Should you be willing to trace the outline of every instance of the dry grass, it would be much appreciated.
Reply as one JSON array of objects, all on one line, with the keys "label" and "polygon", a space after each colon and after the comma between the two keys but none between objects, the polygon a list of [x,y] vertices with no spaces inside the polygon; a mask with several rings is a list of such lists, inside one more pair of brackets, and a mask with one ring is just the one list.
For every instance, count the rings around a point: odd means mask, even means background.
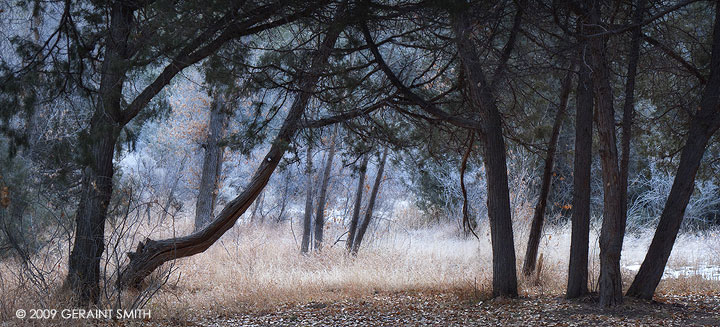
[{"label": "dry grass", "polygon": [[[371,230],[357,258],[347,256],[343,240],[333,244],[345,231],[336,224],[326,230],[326,246],[322,252],[305,256],[299,254],[299,237],[297,227],[287,224],[275,226],[243,224],[237,226],[206,252],[174,263],[169,281],[146,306],[157,317],[184,318],[264,309],[277,304],[316,301],[328,301],[363,297],[376,293],[417,291],[428,292],[459,292],[476,299],[489,296],[491,281],[491,250],[487,224],[478,227],[480,239],[462,237],[455,229],[426,226],[421,228],[406,229],[394,223]],[[66,246],[53,245],[59,249],[50,254],[63,265],[47,270],[45,277],[49,289],[42,289],[19,272],[18,262],[0,261],[0,320],[12,319],[16,308],[64,306],[56,292],[64,274]],[[520,274],[520,291],[523,296],[560,295],[564,292],[570,239],[569,226],[549,227],[541,243],[543,262],[540,275],[526,278]],[[697,234],[686,234],[679,237],[669,263],[669,268],[720,266],[720,240],[716,231]],[[664,279],[657,291],[662,294],[720,294],[720,280],[707,280],[695,275]],[[649,231],[626,237],[622,261],[624,266],[641,263],[652,236]],[[516,224],[517,262],[521,266],[525,247],[527,220],[520,219]],[[182,234],[188,230],[188,225],[179,224],[172,227],[148,229],[139,235],[151,234],[155,238],[175,233]],[[597,234],[593,231],[591,253],[591,274],[596,280],[598,268]],[[626,287],[632,279],[634,271],[624,270]],[[123,242],[120,252],[135,242]],[[46,258],[36,258],[49,262]]]},{"label": "dry grass", "polygon": [[[316,301],[348,297],[359,297],[378,292],[421,291],[442,291],[477,288],[480,293],[489,285],[490,267],[490,256],[484,255],[477,241],[459,239],[446,230],[427,230],[387,233],[381,238],[371,239],[355,258],[346,254],[343,242],[326,246],[322,252],[305,256],[299,255],[299,248],[288,226],[244,226],[237,228],[204,254],[179,261],[176,268],[183,276],[177,283],[154,299],[151,305],[174,314],[199,310],[222,311],[242,303],[258,307],[287,302]],[[326,236],[333,241],[341,234],[340,230],[329,229]]]},{"label": "dry grass", "polygon": [[[363,297],[375,293],[414,291],[431,292],[462,292],[475,297],[488,297],[491,287],[491,249],[488,233],[480,233],[480,240],[460,237],[452,228],[427,228],[416,230],[392,229],[377,233],[361,250],[357,258],[346,256],[343,241],[327,247],[320,253],[306,256],[299,255],[299,247],[288,225],[270,227],[245,225],[235,229],[204,254],[177,262],[177,268],[182,277],[170,288],[155,298],[151,304],[155,309],[174,315],[232,311],[234,307],[246,311],[248,306],[262,309],[269,305],[291,302],[325,301],[334,299]],[[523,296],[549,295],[554,296],[563,294],[566,280],[570,236],[569,225],[550,229],[542,243],[543,264],[540,276],[525,277],[519,274],[520,291]],[[720,257],[716,254],[720,244],[712,232],[695,235],[681,235],[670,260],[670,268],[693,266],[720,265]],[[662,294],[720,293],[720,281],[707,280],[697,276],[664,279],[657,291]],[[642,262],[652,233],[627,236],[622,262],[624,266]],[[593,234],[592,239],[595,244],[591,266],[592,280],[597,279],[598,263],[597,235]],[[517,260],[520,268],[524,251],[524,233],[518,233]],[[328,229],[327,239],[334,241],[345,231],[338,229]],[[631,282],[634,272],[626,269],[624,273],[626,288]]]}]

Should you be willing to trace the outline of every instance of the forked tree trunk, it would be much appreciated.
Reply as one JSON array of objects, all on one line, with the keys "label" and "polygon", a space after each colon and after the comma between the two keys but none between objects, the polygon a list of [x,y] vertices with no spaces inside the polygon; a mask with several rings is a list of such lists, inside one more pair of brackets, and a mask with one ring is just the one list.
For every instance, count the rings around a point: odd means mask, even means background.
[{"label": "forked tree trunk", "polygon": [[[622,281],[620,267],[620,258],[625,229],[625,214],[622,210],[620,171],[618,165],[618,155],[616,139],[612,88],[610,84],[610,71],[606,59],[606,45],[604,39],[596,36],[589,39],[590,60],[593,72],[592,77],[597,107],[596,117],[599,140],[604,194],[603,209],[603,219],[600,237],[600,275],[599,282],[600,304],[607,307],[622,304]],[[596,0],[592,6],[590,16],[590,24],[587,30],[592,34],[602,33],[601,5],[602,1]]]},{"label": "forked tree trunk", "polygon": [[196,205],[195,222],[195,231],[199,230],[211,221],[214,216],[215,205],[218,192],[218,182],[223,160],[223,148],[220,143],[224,136],[229,115],[226,112],[226,102],[219,90],[215,93],[210,113],[207,137],[204,146],[204,151],[202,172]]},{"label": "forked tree trunk", "polygon": [[562,83],[559,107],[554,121],[546,155],[540,193],[532,221],[523,267],[523,273],[527,276],[531,275],[535,269],[538,251],[544,220],[548,197],[550,189],[555,154],[560,131],[567,106],[571,85],[574,67],[571,66]]},{"label": "forked tree trunk", "polygon": [[369,155],[364,155],[360,165],[359,170],[358,183],[352,217],[346,243],[346,248],[348,253],[351,253],[352,251],[361,210],[362,202],[362,197],[364,190],[366,172],[369,159]]},{"label": "forked tree trunk", "polygon": [[517,279],[516,264],[509,195],[505,145],[503,136],[501,115],[496,105],[492,88],[486,79],[473,43],[470,38],[472,34],[472,28],[466,12],[455,15],[453,25],[458,51],[458,55],[468,82],[470,102],[474,111],[480,113],[482,124],[478,126],[484,148],[483,158],[487,177],[487,204],[491,233],[491,239],[493,250],[493,296],[517,297]]},{"label": "forked tree trunk", "polygon": [[581,43],[576,101],[575,143],[574,150],[573,191],[571,225],[571,243],[566,298],[576,298],[588,294],[588,264],[589,242],[590,213],[591,179],[592,149],[592,133],[594,97],[590,75],[590,68],[586,63],[585,50],[585,44]]},{"label": "forked tree trunk", "polygon": [[357,255],[360,247],[372,218],[374,207],[382,180],[385,164],[387,159],[388,149],[386,148],[379,163],[377,174],[371,192],[364,218],[358,229],[357,234],[353,242],[352,255]]},{"label": "forked tree trunk", "polygon": [[309,252],[310,245],[312,218],[313,194],[312,161],[312,146],[308,143],[307,152],[307,157],[305,173],[306,173],[306,196],[305,209],[303,217],[303,231],[301,245],[301,253],[305,254]]},{"label": "forked tree trunk", "polygon": [[345,26],[345,6],[343,5],[336,11],[336,16],[318,50],[311,58],[311,62],[307,71],[301,75],[298,85],[298,93],[281,127],[268,152],[254,174],[245,190],[228,204],[210,224],[201,230],[186,236],[156,241],[149,239],[139,243],[135,252],[128,253],[130,260],[127,266],[122,268],[117,281],[118,288],[122,290],[128,287],[139,288],[143,279],[163,263],[180,258],[204,252],[235,224],[237,220],[248,208],[267,184],[269,179],[285,153],[291,141],[299,127],[301,118],[316,87],[318,81],[326,65],[330,53],[339,35]]},{"label": "forked tree trunk", "polygon": [[678,168],[671,190],[661,215],[657,229],[645,258],[627,293],[628,296],[646,299],[652,299],[656,288],[660,281],[684,217],[684,213],[694,189],[695,178],[707,146],[708,141],[720,126],[720,114],[718,92],[720,92],[720,5],[716,3],[712,50],[710,66],[710,75],[701,98],[699,110],[692,116],[688,137],[682,151]]},{"label": "forked tree trunk", "polygon": [[336,133],[332,138],[328,155],[326,159],[323,175],[322,183],[318,199],[318,204],[316,209],[316,213],[314,231],[314,247],[316,251],[322,250],[323,234],[325,223],[325,216],[324,218],[328,186],[332,169],[332,164],[336,149],[336,145],[335,141]]}]

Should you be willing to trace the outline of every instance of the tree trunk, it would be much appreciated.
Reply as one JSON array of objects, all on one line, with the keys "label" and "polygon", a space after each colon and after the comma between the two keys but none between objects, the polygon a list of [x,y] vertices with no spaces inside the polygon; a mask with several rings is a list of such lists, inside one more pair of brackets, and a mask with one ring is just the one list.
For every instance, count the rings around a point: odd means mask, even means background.
[{"label": "tree trunk", "polygon": [[312,217],[313,195],[312,165],[312,149],[311,144],[308,144],[307,150],[306,173],[306,198],[304,215],[303,220],[303,231],[301,245],[301,253],[305,254],[309,252],[310,245]]},{"label": "tree trunk", "polygon": [[109,130],[93,132],[93,141],[88,147],[92,156],[90,164],[83,171],[81,196],[76,216],[76,223],[75,238],[69,259],[68,274],[65,284],[72,292],[78,304],[83,306],[98,302],[100,294],[99,286],[101,257],[104,251],[104,232],[107,210],[112,194],[113,159],[117,134],[112,127],[105,126]]},{"label": "tree trunk", "polygon": [[472,31],[469,19],[465,11],[457,15],[453,24],[458,51],[458,55],[468,81],[470,103],[474,111],[480,113],[482,123],[478,130],[484,146],[484,153],[483,158],[487,176],[487,204],[491,233],[491,239],[493,250],[493,296],[517,297],[517,281],[516,264],[509,195],[505,145],[503,136],[501,115],[496,105],[492,88],[486,79],[479,61],[479,57],[471,40]]},{"label": "tree trunk", "polygon": [[332,164],[336,149],[335,138],[337,134],[336,130],[332,138],[328,155],[326,159],[323,175],[322,183],[318,199],[318,204],[316,209],[316,213],[314,229],[314,247],[316,251],[322,250],[323,234],[325,223],[325,219],[324,215],[325,211],[327,193],[328,185],[332,169]]},{"label": "tree trunk", "polygon": [[501,119],[498,112],[494,112],[488,124],[484,158],[487,177],[487,204],[491,230],[491,239],[493,247],[493,297],[502,296],[517,297],[517,281],[513,234],[509,195],[505,146],[502,134]]},{"label": "tree trunk", "polygon": [[705,87],[701,100],[699,109],[691,119],[690,129],[686,143],[682,151],[678,168],[671,190],[661,215],[659,223],[647,254],[636,276],[627,293],[628,296],[646,299],[652,299],[656,288],[660,281],[684,217],[684,213],[690,198],[694,190],[695,177],[705,152],[708,141],[720,126],[720,115],[718,93],[720,86],[720,5],[716,4],[711,61],[710,66],[710,76]]},{"label": "tree trunk", "polygon": [[275,169],[285,153],[300,124],[301,118],[314,91],[332,50],[340,33],[344,29],[346,17],[345,6],[341,5],[337,10],[335,18],[318,50],[311,58],[310,68],[300,76],[298,86],[299,91],[277,135],[264,159],[254,174],[245,190],[228,204],[210,224],[201,230],[186,236],[156,241],[148,239],[144,242],[140,242],[135,252],[128,253],[130,260],[129,264],[121,270],[117,281],[119,290],[128,287],[139,288],[142,280],[158,267],[168,261],[197,254],[203,252],[213,244],[226,232],[233,227],[238,218],[244,213],[264,188]]},{"label": "tree trunk", "polygon": [[255,200],[254,203],[250,218],[250,223],[257,223],[256,218],[257,216],[258,218],[258,213],[259,211],[259,215],[260,223],[263,223],[264,218],[262,213],[264,201],[264,196],[265,192],[263,191],[262,191]]},{"label": "tree trunk", "polygon": [[460,183],[462,196],[463,200],[462,213],[462,224],[464,233],[466,237],[472,234],[477,238],[478,237],[474,230],[476,224],[474,219],[471,221],[469,214],[469,208],[467,196],[467,190],[465,184],[465,173],[467,166],[467,162],[471,154],[474,143],[474,131],[469,131],[468,145],[466,150],[461,161],[460,174]]},{"label": "tree trunk", "polygon": [[[601,37],[593,37],[588,40],[590,55],[590,60],[593,72],[592,77],[597,109],[596,117],[599,140],[604,192],[603,211],[603,219],[600,237],[600,276],[599,280],[600,304],[607,307],[622,304],[622,282],[620,268],[620,258],[625,229],[625,214],[622,210],[621,186],[616,139],[612,89],[610,85],[610,70],[607,64],[606,57],[605,40]],[[588,31],[592,34],[603,32],[601,16],[601,0],[593,3]]]},{"label": "tree trunk", "polygon": [[89,130],[81,136],[81,154],[86,163],[81,183],[81,196],[76,215],[76,232],[72,250],[69,259],[68,274],[64,285],[76,296],[75,301],[82,306],[98,302],[100,294],[100,263],[104,248],[104,230],[108,207],[112,195],[113,161],[117,138],[123,126],[121,108],[122,89],[127,68],[127,43],[134,17],[134,10],[119,2],[112,5],[109,32],[100,82],[98,103],[90,124]]},{"label": "tree trunk", "polygon": [[261,212],[263,212],[263,206],[265,206],[265,191],[263,190],[260,194],[255,200],[255,204],[253,207],[253,211],[251,216],[250,214],[250,222],[253,223],[257,223],[257,221],[255,221],[255,217],[259,218],[261,224],[265,223],[265,215]]},{"label": "tree trunk", "polygon": [[688,138],[681,154],[680,163],[669,195],[661,215],[659,223],[652,241],[645,258],[626,295],[651,300],[656,288],[662,278],[663,273],[684,217],[684,213],[690,198],[694,190],[694,181],[709,139],[717,129],[717,125],[713,128],[708,128],[707,124],[697,115],[693,120]]},{"label": "tree trunk", "polygon": [[562,88],[560,98],[560,102],[553,126],[544,165],[544,170],[541,185],[541,189],[537,205],[536,205],[533,218],[524,261],[523,272],[526,276],[530,276],[534,272],[536,264],[538,250],[543,227],[548,195],[550,190],[554,160],[560,130],[567,106],[571,85],[573,71],[574,67],[571,66],[562,83]]},{"label": "tree trunk", "polygon": [[216,92],[210,114],[207,137],[204,147],[204,154],[202,172],[198,196],[196,204],[195,231],[199,230],[211,221],[214,216],[214,211],[216,199],[218,192],[218,182],[223,160],[223,148],[220,143],[221,140],[224,136],[229,116],[226,112],[226,104],[222,94],[216,90]]},{"label": "tree trunk", "polygon": [[627,216],[628,198],[629,162],[630,156],[630,146],[632,135],[632,127],[634,116],[634,97],[635,83],[639,58],[639,51],[642,32],[641,24],[644,14],[645,0],[639,0],[637,2],[632,23],[638,25],[632,31],[632,36],[629,49],[628,59],[627,78],[625,90],[625,99],[623,109],[622,133],[621,146],[622,151],[620,161],[620,179],[621,197],[622,201],[621,206],[623,214]]},{"label": "tree trunk", "polygon": [[502,79],[516,39],[520,29],[524,5],[524,1],[520,1],[507,42],[503,50],[491,84],[486,79],[476,50],[471,38],[473,33],[468,14],[470,8],[462,5],[455,7],[450,13],[458,54],[467,84],[471,109],[469,114],[478,114],[479,121],[474,119],[466,119],[446,112],[416,94],[402,82],[383,59],[365,23],[360,26],[367,44],[377,64],[391,82],[407,99],[435,117],[459,127],[474,130],[482,139],[485,150],[484,160],[488,177],[488,214],[490,222],[493,253],[493,296],[504,296],[517,297],[517,281],[514,245],[507,178],[506,156],[502,130],[502,119],[495,102],[493,89]]},{"label": "tree trunk", "polygon": [[[588,293],[588,263],[589,241],[591,183],[592,146],[592,134],[594,95],[590,74],[590,68],[586,63],[584,51],[580,51],[578,82],[576,94],[576,114],[573,181],[573,192],[571,226],[571,243],[566,298],[573,298],[580,297]],[[584,48],[582,43],[580,49]]]},{"label": "tree trunk", "polygon": [[275,222],[277,223],[281,223],[284,219],[284,215],[286,210],[289,190],[290,180],[290,174],[289,170],[286,170],[284,183],[285,183],[283,190],[282,196],[281,203],[278,215]]},{"label": "tree trunk", "polygon": [[371,192],[364,218],[358,229],[357,234],[353,242],[352,255],[357,255],[358,252],[363,239],[372,218],[374,208],[381,183],[387,158],[388,149],[386,148],[379,163],[377,174]]},{"label": "tree trunk", "polygon": [[346,243],[346,248],[349,254],[351,253],[353,248],[357,228],[360,214],[360,210],[362,205],[362,197],[364,190],[366,172],[369,159],[369,155],[364,155],[359,168],[358,184],[356,194],[355,202],[349,230]]}]

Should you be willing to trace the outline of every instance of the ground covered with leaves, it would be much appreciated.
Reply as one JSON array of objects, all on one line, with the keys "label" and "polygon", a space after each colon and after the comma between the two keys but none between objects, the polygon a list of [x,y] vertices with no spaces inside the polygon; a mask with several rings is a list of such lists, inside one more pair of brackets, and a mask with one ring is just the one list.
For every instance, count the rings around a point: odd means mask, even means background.
[{"label": "ground covered with leaves", "polygon": [[184,319],[158,317],[161,321],[154,321],[163,325],[186,326],[465,326],[469,325],[538,326],[720,326],[720,294],[713,294],[678,296],[661,296],[651,302],[626,298],[623,305],[610,309],[600,308],[594,295],[578,300],[568,300],[558,297],[545,296],[510,299],[479,300],[463,295],[449,293],[431,294],[419,292],[402,292],[398,293],[376,294],[362,298],[353,298],[334,301],[285,304],[262,310],[249,309],[246,313],[233,313]]}]

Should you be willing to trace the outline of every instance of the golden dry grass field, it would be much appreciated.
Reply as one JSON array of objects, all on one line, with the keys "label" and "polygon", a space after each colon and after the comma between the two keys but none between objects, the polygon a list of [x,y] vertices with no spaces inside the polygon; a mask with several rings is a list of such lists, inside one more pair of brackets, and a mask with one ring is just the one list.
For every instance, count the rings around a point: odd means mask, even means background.
[{"label": "golden dry grass field", "polygon": [[[174,263],[155,276],[163,285],[142,309],[152,312],[151,319],[121,320],[91,320],[95,323],[112,324],[155,323],[161,325],[421,325],[508,324],[580,323],[594,325],[592,318],[612,325],[625,324],[711,325],[720,323],[720,276],[714,268],[720,267],[720,238],[717,230],[681,235],[678,239],[663,280],[658,288],[656,304],[628,300],[630,304],[608,311],[598,308],[592,296],[579,301],[562,300],[566,279],[569,244],[569,226],[549,227],[541,243],[542,267],[539,274],[531,277],[520,276],[520,300],[490,300],[491,270],[491,252],[487,226],[479,226],[479,239],[463,237],[455,229],[435,227],[375,229],[356,257],[348,256],[345,251],[342,229],[331,227],[327,231],[329,241],[322,252],[304,256],[299,253],[298,226],[242,224],[234,228],[206,252]],[[2,287],[0,295],[1,325],[29,324],[85,324],[88,320],[19,320],[14,315],[18,308],[65,308],[57,287],[45,293],[11,261],[3,261],[0,265]],[[625,286],[629,285],[634,273],[633,266],[640,264],[652,234],[638,233],[626,236],[622,260]],[[56,264],[58,269],[42,277],[50,285],[61,285],[65,257],[36,257],[36,266]],[[185,231],[190,227],[177,222],[174,226],[157,227],[143,232],[155,237]],[[595,290],[598,268],[597,235],[594,231],[590,239],[596,244],[591,249],[591,290]],[[518,222],[515,235],[518,266],[521,262],[526,234],[523,222]],[[130,292],[119,299],[126,306],[132,303],[138,294]],[[109,299],[104,305],[108,308],[116,308],[117,303]],[[68,245],[54,244],[60,249]],[[65,253],[59,250],[45,253]]]}]

